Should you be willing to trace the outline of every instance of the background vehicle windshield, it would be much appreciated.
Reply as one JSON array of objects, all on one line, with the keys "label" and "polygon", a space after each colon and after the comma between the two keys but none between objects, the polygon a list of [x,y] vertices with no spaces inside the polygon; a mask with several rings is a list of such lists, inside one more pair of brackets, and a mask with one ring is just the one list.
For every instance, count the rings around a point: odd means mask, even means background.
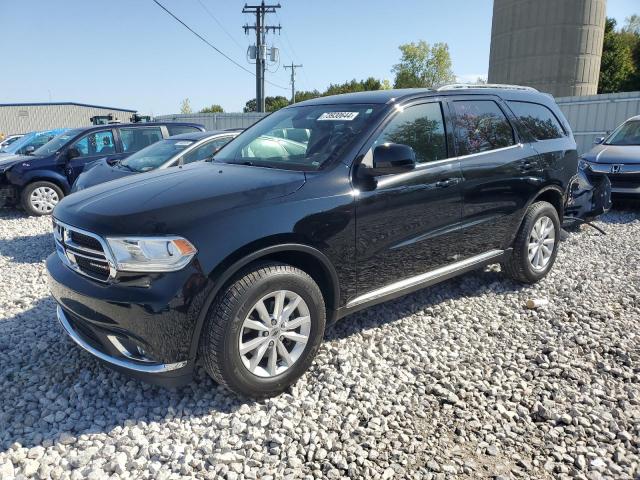
[{"label": "background vehicle windshield", "polygon": [[1,149],[0,148],[0,152],[5,153],[14,153],[18,151],[22,147],[29,144],[29,143],[34,137],[34,133],[32,132],[27,134],[6,146]]},{"label": "background vehicle windshield", "polygon": [[339,104],[337,105],[314,105],[286,108],[272,114],[237,137],[215,156],[215,160],[226,163],[243,164],[298,170],[318,170],[326,163],[340,156],[353,142],[368,124],[370,120],[382,110],[382,105],[358,104]]},{"label": "background vehicle windshield", "polygon": [[133,154],[120,163],[133,171],[142,172],[151,170],[159,167],[178,153],[194,143],[190,140],[169,139],[157,142]]},{"label": "background vehicle windshield", "polygon": [[605,143],[608,145],[640,145],[640,121],[628,121],[621,126],[618,130],[613,132],[613,133]]},{"label": "background vehicle windshield", "polygon": [[33,155],[40,156],[45,156],[50,155],[56,152],[66,145],[69,141],[82,131],[82,129],[73,129],[75,130],[70,130],[57,136],[33,152]]}]

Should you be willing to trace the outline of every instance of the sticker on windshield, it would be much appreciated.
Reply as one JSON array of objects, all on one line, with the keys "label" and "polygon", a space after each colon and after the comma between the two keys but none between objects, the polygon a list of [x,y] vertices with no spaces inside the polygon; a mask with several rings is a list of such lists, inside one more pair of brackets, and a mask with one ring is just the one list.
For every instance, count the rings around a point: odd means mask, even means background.
[{"label": "sticker on windshield", "polygon": [[321,121],[350,121],[354,120],[357,116],[359,112],[325,112],[316,120]]},{"label": "sticker on windshield", "polygon": [[188,141],[180,141],[175,143],[176,146],[187,146],[193,143],[194,142]]}]

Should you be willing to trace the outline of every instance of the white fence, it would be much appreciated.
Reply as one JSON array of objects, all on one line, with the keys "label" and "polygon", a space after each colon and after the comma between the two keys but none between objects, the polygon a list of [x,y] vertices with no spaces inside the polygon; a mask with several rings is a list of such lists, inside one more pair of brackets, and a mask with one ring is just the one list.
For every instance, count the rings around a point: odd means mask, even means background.
[{"label": "white fence", "polygon": [[625,92],[614,94],[605,94],[588,96],[558,97],[556,101],[571,125],[578,147],[579,153],[583,153],[592,148],[594,139],[604,136],[630,117],[640,114],[640,92]]},{"label": "white fence", "polygon": [[177,114],[156,116],[154,120],[159,121],[192,122],[201,124],[205,126],[206,130],[220,130],[236,128],[247,128],[268,114],[266,113],[250,112],[252,113],[209,113]]}]

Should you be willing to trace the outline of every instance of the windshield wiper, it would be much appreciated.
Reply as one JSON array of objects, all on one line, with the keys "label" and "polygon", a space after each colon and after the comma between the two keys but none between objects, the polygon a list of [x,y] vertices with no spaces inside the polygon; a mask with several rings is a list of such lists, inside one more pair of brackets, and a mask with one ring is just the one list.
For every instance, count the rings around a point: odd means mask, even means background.
[{"label": "windshield wiper", "polygon": [[268,168],[274,168],[273,166],[266,164],[257,164],[253,162],[249,161],[245,161],[241,162],[230,162],[228,163],[239,165],[252,166]]}]

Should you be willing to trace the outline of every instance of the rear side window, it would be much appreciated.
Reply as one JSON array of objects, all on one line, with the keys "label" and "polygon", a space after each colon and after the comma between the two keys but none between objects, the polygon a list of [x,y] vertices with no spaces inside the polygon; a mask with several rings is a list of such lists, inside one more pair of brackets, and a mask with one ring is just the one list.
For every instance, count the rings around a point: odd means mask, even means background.
[{"label": "rear side window", "polygon": [[387,125],[373,144],[372,149],[379,145],[386,143],[404,144],[412,147],[416,155],[416,162],[421,163],[435,161],[447,158],[446,138],[442,111],[439,103],[429,103],[409,107],[398,113]]},{"label": "rear side window", "polygon": [[180,125],[176,125],[166,124],[167,127],[169,135],[170,136],[187,133],[192,133],[201,131],[200,130],[200,129],[190,126]]},{"label": "rear side window", "polygon": [[491,100],[464,100],[453,102],[455,117],[455,135],[460,155],[469,155],[511,146],[515,144],[513,130],[509,122],[497,103]]},{"label": "rear side window", "polygon": [[124,152],[127,153],[134,152],[139,150],[162,139],[162,135],[160,127],[148,127],[144,128],[120,128],[120,134]]},{"label": "rear side window", "polygon": [[526,102],[511,101],[508,105],[523,125],[531,134],[537,140],[546,140],[560,138],[564,136],[564,131],[556,117],[548,107],[539,104]]}]

